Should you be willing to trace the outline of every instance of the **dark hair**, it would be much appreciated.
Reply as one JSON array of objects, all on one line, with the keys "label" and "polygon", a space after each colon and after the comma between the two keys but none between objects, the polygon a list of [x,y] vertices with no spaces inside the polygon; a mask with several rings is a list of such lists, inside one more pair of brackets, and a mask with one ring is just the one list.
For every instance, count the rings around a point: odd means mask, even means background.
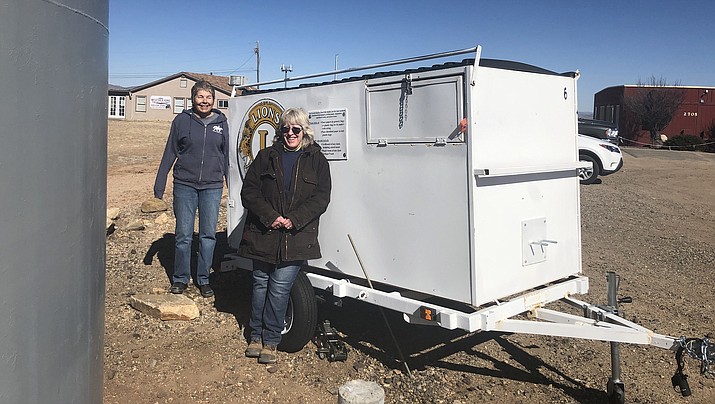
[{"label": "dark hair", "polygon": [[192,86],[191,91],[191,95],[192,103],[199,90],[202,90],[210,92],[213,98],[215,99],[215,90],[213,86],[207,81],[202,80],[197,82]]}]

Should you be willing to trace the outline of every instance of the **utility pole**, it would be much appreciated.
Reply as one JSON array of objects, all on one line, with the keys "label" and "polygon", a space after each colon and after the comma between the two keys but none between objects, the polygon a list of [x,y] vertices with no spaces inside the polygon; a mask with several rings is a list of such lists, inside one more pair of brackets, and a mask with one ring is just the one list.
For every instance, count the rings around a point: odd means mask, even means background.
[{"label": "utility pole", "polygon": [[287,88],[288,74],[288,72],[290,72],[293,70],[292,65],[285,66],[287,65],[282,64],[280,68],[283,73],[284,71],[284,88]]},{"label": "utility pole", "polygon": [[260,82],[259,74],[260,76],[260,56],[259,43],[260,42],[256,41],[256,46],[254,49],[254,51],[256,55],[256,84]]},{"label": "utility pole", "polygon": [[[339,54],[335,54],[335,65],[334,69],[337,73],[338,67],[338,58]],[[334,74],[334,80],[337,80],[337,74]]]}]

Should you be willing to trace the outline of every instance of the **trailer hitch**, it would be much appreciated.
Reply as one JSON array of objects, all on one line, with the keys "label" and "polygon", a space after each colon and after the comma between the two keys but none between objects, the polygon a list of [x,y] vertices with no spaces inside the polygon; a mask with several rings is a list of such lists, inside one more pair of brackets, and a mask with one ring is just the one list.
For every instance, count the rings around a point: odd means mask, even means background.
[{"label": "trailer hitch", "polygon": [[688,338],[682,337],[677,340],[679,346],[676,352],[675,356],[677,364],[677,369],[671,380],[673,388],[678,390],[684,398],[692,394],[687,380],[688,376],[684,372],[684,355],[685,353],[692,358],[700,361],[700,374],[707,376],[715,376],[715,347],[715,343],[711,342],[707,336],[701,339],[697,338]]},{"label": "trailer hitch", "polygon": [[324,320],[323,324],[319,324],[316,334],[314,338],[314,342],[317,347],[318,358],[323,359],[327,358],[329,362],[340,361],[345,361],[347,358],[347,349],[345,343],[339,339],[340,337],[335,329],[331,327],[329,320]]}]

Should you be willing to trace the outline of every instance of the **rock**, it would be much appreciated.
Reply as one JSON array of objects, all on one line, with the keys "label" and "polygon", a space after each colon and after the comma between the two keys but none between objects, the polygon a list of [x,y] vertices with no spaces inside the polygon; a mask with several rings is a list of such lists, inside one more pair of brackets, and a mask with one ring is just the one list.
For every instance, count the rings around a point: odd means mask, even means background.
[{"label": "rock", "polygon": [[374,382],[370,382],[362,380],[351,380],[341,386],[338,390],[338,404],[383,404],[385,396],[384,389]]},{"label": "rock", "polygon": [[192,320],[200,316],[198,307],[194,301],[182,295],[174,294],[166,294],[162,295],[150,294],[138,294],[130,297],[129,302],[132,307],[141,312],[150,316],[163,320]]},{"label": "rock", "polygon": [[115,223],[109,218],[107,218],[106,221],[106,234],[107,236],[113,233],[115,229]]},{"label": "rock", "polygon": [[159,224],[165,224],[169,222],[169,217],[165,212],[161,214],[154,220],[154,223]]},{"label": "rock", "polygon": [[142,213],[150,213],[164,211],[168,210],[168,205],[163,200],[155,198],[150,198],[142,203],[141,208]]},{"label": "rock", "polygon": [[145,224],[141,221],[133,221],[135,222],[131,222],[126,228],[128,230],[143,230],[146,228]]},{"label": "rock", "polygon": [[120,211],[119,208],[107,208],[106,215],[107,218],[113,220],[115,220],[119,218]]}]

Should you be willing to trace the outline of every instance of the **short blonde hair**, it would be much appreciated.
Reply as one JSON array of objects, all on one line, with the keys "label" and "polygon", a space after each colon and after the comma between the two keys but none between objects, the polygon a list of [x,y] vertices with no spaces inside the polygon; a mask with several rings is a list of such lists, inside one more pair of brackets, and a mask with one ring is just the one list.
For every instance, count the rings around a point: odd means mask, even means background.
[{"label": "short blonde hair", "polygon": [[282,142],[283,135],[280,129],[287,124],[301,126],[303,133],[301,147],[306,147],[314,143],[314,132],[310,125],[308,115],[302,108],[289,108],[282,113],[279,119],[279,122],[273,142]]}]

